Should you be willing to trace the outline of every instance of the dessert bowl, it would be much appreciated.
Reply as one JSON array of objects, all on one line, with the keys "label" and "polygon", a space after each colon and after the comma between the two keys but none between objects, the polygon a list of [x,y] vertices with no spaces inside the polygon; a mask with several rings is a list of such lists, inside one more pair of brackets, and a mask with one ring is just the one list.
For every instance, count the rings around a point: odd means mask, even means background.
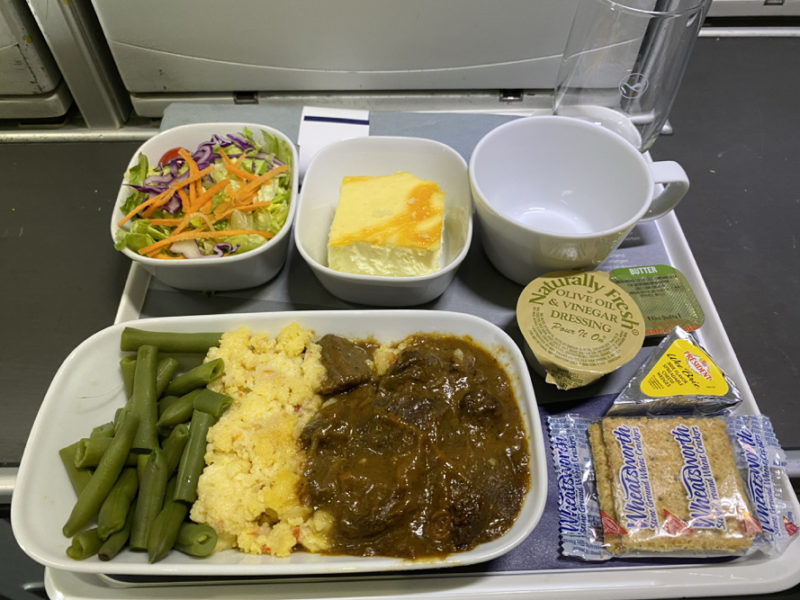
[{"label": "dessert bowl", "polygon": [[[332,294],[349,302],[373,306],[400,307],[418,305],[433,300],[443,293],[454,277],[469,248],[472,236],[472,211],[466,161],[448,145],[429,139],[406,137],[375,136],[349,139],[325,147],[312,160],[306,173],[298,205],[294,234],[297,249],[322,285]],[[436,182],[445,195],[444,226],[440,268],[435,272],[423,275],[402,277],[346,273],[329,268],[327,258],[328,237],[336,208],[343,177],[387,175],[401,171],[409,172],[420,178]]]}]

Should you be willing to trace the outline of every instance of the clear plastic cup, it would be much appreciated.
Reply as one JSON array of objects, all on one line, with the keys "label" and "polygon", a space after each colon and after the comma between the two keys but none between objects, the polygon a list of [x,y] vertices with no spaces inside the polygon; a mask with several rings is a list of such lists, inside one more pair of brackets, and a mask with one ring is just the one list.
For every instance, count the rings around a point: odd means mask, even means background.
[{"label": "clear plastic cup", "polygon": [[613,130],[622,135],[643,153],[651,147],[666,123],[671,107],[676,96],[696,39],[711,0],[579,0],[561,62],[554,91],[554,114],[576,117],[592,121]]}]

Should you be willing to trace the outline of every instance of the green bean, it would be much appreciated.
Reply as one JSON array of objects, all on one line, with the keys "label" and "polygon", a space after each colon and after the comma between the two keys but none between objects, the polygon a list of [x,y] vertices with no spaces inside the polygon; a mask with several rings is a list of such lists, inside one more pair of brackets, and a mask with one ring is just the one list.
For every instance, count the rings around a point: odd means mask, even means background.
[{"label": "green bean", "polygon": [[120,359],[120,369],[126,396],[126,398],[130,398],[133,391],[133,384],[136,365],[136,355],[128,355]]},{"label": "green bean", "polygon": [[213,360],[203,363],[173,378],[164,391],[166,395],[183,395],[197,388],[205,387],[207,384],[221,376],[224,370],[224,363],[222,359],[218,358]]},{"label": "green bean", "polygon": [[168,474],[171,475],[177,467],[189,437],[189,429],[188,425],[184,423],[180,423],[173,428],[162,444]]},{"label": "green bean", "polygon": [[136,452],[150,452],[158,445],[157,418],[156,374],[158,355],[158,349],[151,345],[141,345],[137,351],[136,367],[133,390],[129,403],[130,408],[139,418],[139,425],[132,449]]},{"label": "green bean", "polygon": [[91,432],[89,437],[95,438],[100,437],[105,437],[109,438],[113,437],[113,434],[115,429],[115,425],[114,421],[113,421],[97,426],[93,428]]},{"label": "green bean", "polygon": [[122,419],[119,429],[115,434],[111,444],[102,457],[91,477],[81,492],[63,529],[64,537],[70,537],[74,535],[95,517],[103,501],[113,486],[122,470],[138,427],[139,420],[138,416],[126,411]]},{"label": "green bean", "polygon": [[172,427],[180,423],[184,423],[190,420],[192,415],[194,404],[194,399],[205,388],[197,388],[183,395],[179,396],[177,400],[172,402],[165,407],[158,419],[157,424],[160,429]]},{"label": "green bean", "polygon": [[75,492],[79,495],[82,490],[91,478],[92,472],[84,468],[79,468],[75,466],[75,455],[79,442],[74,443],[59,450],[59,455],[64,466],[71,484]]},{"label": "green bean", "polygon": [[149,531],[153,520],[161,509],[163,504],[168,476],[164,456],[160,448],[156,447],[150,454],[141,474],[138,498],[136,502],[129,543],[130,547],[135,550],[146,550]]},{"label": "green bean", "polygon": [[135,351],[140,345],[154,345],[162,352],[191,353],[206,353],[210,347],[218,345],[221,333],[204,332],[200,333],[166,332],[152,332],[126,326],[122,331],[120,347],[122,351]]},{"label": "green bean", "polygon": [[101,545],[97,553],[99,559],[103,561],[108,561],[115,557],[126,545],[129,539],[135,504],[135,499],[134,503],[128,511],[123,528],[109,536]]},{"label": "green bean", "polygon": [[209,555],[213,552],[217,542],[217,534],[215,530],[208,525],[195,523],[186,521],[180,527],[177,538],[174,545],[175,549],[185,554],[196,557],[205,557]]},{"label": "green bean", "polygon": [[120,407],[115,411],[114,422],[114,428],[115,432],[118,430],[122,416],[126,410],[127,405]]},{"label": "green bean", "polygon": [[97,528],[93,528],[87,530],[81,531],[75,534],[72,540],[71,545],[67,548],[66,553],[70,558],[77,560],[83,560],[92,556],[97,553],[102,543],[97,532]]},{"label": "green bean", "polygon": [[177,538],[181,526],[186,518],[189,509],[186,503],[179,500],[168,500],[154,520],[149,533],[147,550],[149,561],[153,563],[163,559],[172,549]]},{"label": "green bean", "polygon": [[184,449],[178,468],[176,487],[174,499],[192,503],[197,499],[197,481],[204,467],[204,458],[206,450],[206,439],[209,428],[214,423],[215,419],[211,414],[194,409],[189,429],[189,438]]},{"label": "green bean", "polygon": [[158,402],[158,413],[160,418],[163,413],[171,406],[180,400],[182,396],[165,395],[160,398]]},{"label": "green bean", "polygon": [[159,398],[169,383],[173,378],[179,367],[179,361],[173,357],[162,357],[158,363],[156,373],[156,397]]},{"label": "green bean", "polygon": [[[159,397],[168,383],[174,376],[180,364],[178,360],[174,357],[163,357],[158,360],[156,371],[156,396]],[[126,395],[129,399],[133,390],[133,384],[137,358],[134,354],[123,357],[120,361],[120,365],[124,386],[126,391]]]},{"label": "green bean", "polygon": [[[76,442],[77,446],[74,456],[74,464],[76,468],[89,468],[97,466],[101,458],[111,444],[113,438],[107,437],[90,437],[88,438],[83,438]],[[129,453],[125,463],[127,465],[135,465],[135,455]]]},{"label": "green bean", "polygon": [[229,408],[232,402],[231,397],[206,388],[202,388],[195,398],[193,403],[194,409],[209,413],[217,419]]},{"label": "green bean", "polygon": [[97,527],[99,539],[106,540],[112,534],[121,530],[124,526],[134,498],[138,488],[138,476],[134,467],[126,467],[122,472],[101,506],[97,518]]}]

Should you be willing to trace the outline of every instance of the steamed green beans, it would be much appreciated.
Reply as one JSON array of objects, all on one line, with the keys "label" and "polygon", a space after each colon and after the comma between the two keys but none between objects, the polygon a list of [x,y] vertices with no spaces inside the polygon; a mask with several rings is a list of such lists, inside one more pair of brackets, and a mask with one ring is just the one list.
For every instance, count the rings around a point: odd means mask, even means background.
[{"label": "steamed green beans", "polygon": [[[179,361],[174,357],[168,356],[159,358],[156,369],[156,397],[160,396],[166,386],[176,373],[180,365]],[[123,357],[120,361],[120,368],[126,393],[126,397],[130,398],[133,390],[133,384],[136,366],[136,356],[130,355]]]},{"label": "steamed green beans", "polygon": [[179,367],[179,361],[173,357],[161,357],[158,362],[156,372],[156,398],[160,397],[169,383],[174,377]]},{"label": "steamed green beans", "polygon": [[173,428],[170,433],[164,440],[162,444],[162,449],[164,454],[167,471],[170,476],[177,467],[189,437],[189,426],[185,423],[180,423]]},{"label": "steamed green beans", "polygon": [[130,408],[139,418],[139,424],[133,444],[133,450],[140,452],[150,452],[158,445],[157,426],[157,415],[156,374],[158,355],[158,349],[151,345],[143,345],[138,348],[132,394],[129,403]]},{"label": "steamed green beans", "polygon": [[222,360],[218,358],[201,364],[175,377],[167,386],[163,393],[170,395],[176,395],[181,396],[195,389],[204,387],[209,383],[221,376],[224,370],[224,364]]},{"label": "steamed green beans", "polygon": [[209,525],[190,522],[184,522],[179,529],[178,536],[174,544],[174,548],[185,554],[196,557],[204,557],[209,555],[213,552],[217,542],[217,532]]},{"label": "steamed green beans", "polygon": [[129,541],[130,547],[135,550],[146,550],[149,533],[153,520],[161,509],[164,501],[168,476],[165,459],[162,451],[157,446],[150,454],[141,475],[139,489],[139,495],[135,506]]},{"label": "steamed green beans", "polygon": [[133,384],[136,366],[136,355],[129,355],[123,357],[120,361],[119,365],[125,391],[125,397],[130,398],[133,391]]},{"label": "steamed green beans", "polygon": [[110,560],[126,547],[135,550],[146,550],[151,563],[160,560],[174,548],[193,556],[207,556],[216,544],[216,534],[211,527],[186,521],[196,494],[197,481],[204,467],[205,441],[208,430],[231,404],[232,398],[207,389],[207,384],[221,376],[224,370],[223,360],[215,359],[179,374],[180,363],[176,357],[162,356],[163,352],[193,352],[205,354],[210,346],[218,344],[221,333],[185,334],[160,333],[126,328],[120,342],[122,350],[137,353],[123,357],[119,363],[127,399],[125,406],[118,409],[112,421],[95,426],[86,437],[58,451],[78,499],[61,531],[72,540],[66,554],[78,560],[96,554],[100,560]]},{"label": "steamed green beans", "polygon": [[129,538],[135,505],[135,501],[129,510],[123,528],[112,534],[103,542],[97,552],[98,558],[104,561],[110,560],[116,556],[127,544]]},{"label": "steamed green beans", "polygon": [[138,489],[138,476],[135,467],[125,467],[101,506],[97,518],[97,533],[101,540],[105,540],[112,534],[121,530],[124,526],[133,501]]},{"label": "steamed green beans", "polygon": [[139,424],[139,416],[127,411],[123,416],[118,430],[115,434],[112,443],[101,459],[91,477],[81,492],[63,529],[63,534],[67,537],[72,537],[95,517],[103,501],[115,483],[124,466],[126,460]]},{"label": "steamed green beans", "polygon": [[201,333],[153,332],[130,327],[125,327],[121,335],[121,342],[120,347],[122,351],[136,351],[140,345],[154,345],[162,352],[187,353],[206,353],[211,346],[217,346],[222,333],[205,332]]},{"label": "steamed green beans", "polygon": [[[82,438],[75,443],[76,447],[73,460],[76,468],[82,469],[96,467],[103,455],[107,450],[111,443],[113,438],[101,436],[97,437]],[[136,465],[135,455],[129,453],[125,465]]]},{"label": "steamed green beans", "polygon": [[232,403],[231,397],[203,387],[193,400],[193,408],[207,413],[213,416],[215,420],[219,419],[225,411],[229,408]]},{"label": "steamed green beans", "polygon": [[189,512],[189,508],[187,504],[179,500],[167,500],[161,510],[155,518],[150,529],[147,548],[149,561],[153,563],[158,561],[165,557],[173,547],[178,536],[180,528]]},{"label": "steamed green beans", "polygon": [[177,481],[174,498],[191,504],[197,499],[197,482],[204,466],[204,459],[206,448],[206,441],[208,430],[216,420],[211,414],[198,410],[194,410],[189,428],[189,437],[178,467]]},{"label": "steamed green beans", "polygon": [[180,423],[184,423],[190,420],[194,406],[194,400],[197,395],[203,391],[203,388],[198,388],[178,397],[165,406],[158,419],[157,424],[160,429],[172,427]]},{"label": "steamed green beans", "polygon": [[75,455],[78,448],[79,442],[74,443],[59,450],[59,455],[66,471],[69,479],[74,491],[79,495],[90,479],[93,473],[89,469],[75,467]]},{"label": "steamed green beans", "polygon": [[193,410],[197,409],[211,414],[216,418],[220,417],[232,403],[232,399],[228,396],[203,387],[195,389],[180,397],[166,407],[159,417],[158,424],[159,428],[167,428],[187,421],[191,418]]},{"label": "steamed green beans", "polygon": [[101,547],[102,543],[98,535],[97,528],[90,529],[81,531],[75,534],[72,540],[71,545],[67,548],[66,552],[69,557],[78,560],[83,560],[96,554]]}]

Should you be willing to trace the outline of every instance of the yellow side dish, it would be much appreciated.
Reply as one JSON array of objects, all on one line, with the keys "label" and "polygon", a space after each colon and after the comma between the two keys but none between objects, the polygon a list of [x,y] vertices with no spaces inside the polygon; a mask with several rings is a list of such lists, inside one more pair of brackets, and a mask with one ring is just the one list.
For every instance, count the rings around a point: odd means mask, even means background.
[{"label": "yellow side dish", "polygon": [[415,276],[436,272],[440,267],[445,204],[444,195],[437,183],[421,179],[408,172],[398,172],[390,175],[345,177],[342,181],[339,200],[331,227],[328,244],[328,267],[342,272],[372,275],[395,276]]}]

